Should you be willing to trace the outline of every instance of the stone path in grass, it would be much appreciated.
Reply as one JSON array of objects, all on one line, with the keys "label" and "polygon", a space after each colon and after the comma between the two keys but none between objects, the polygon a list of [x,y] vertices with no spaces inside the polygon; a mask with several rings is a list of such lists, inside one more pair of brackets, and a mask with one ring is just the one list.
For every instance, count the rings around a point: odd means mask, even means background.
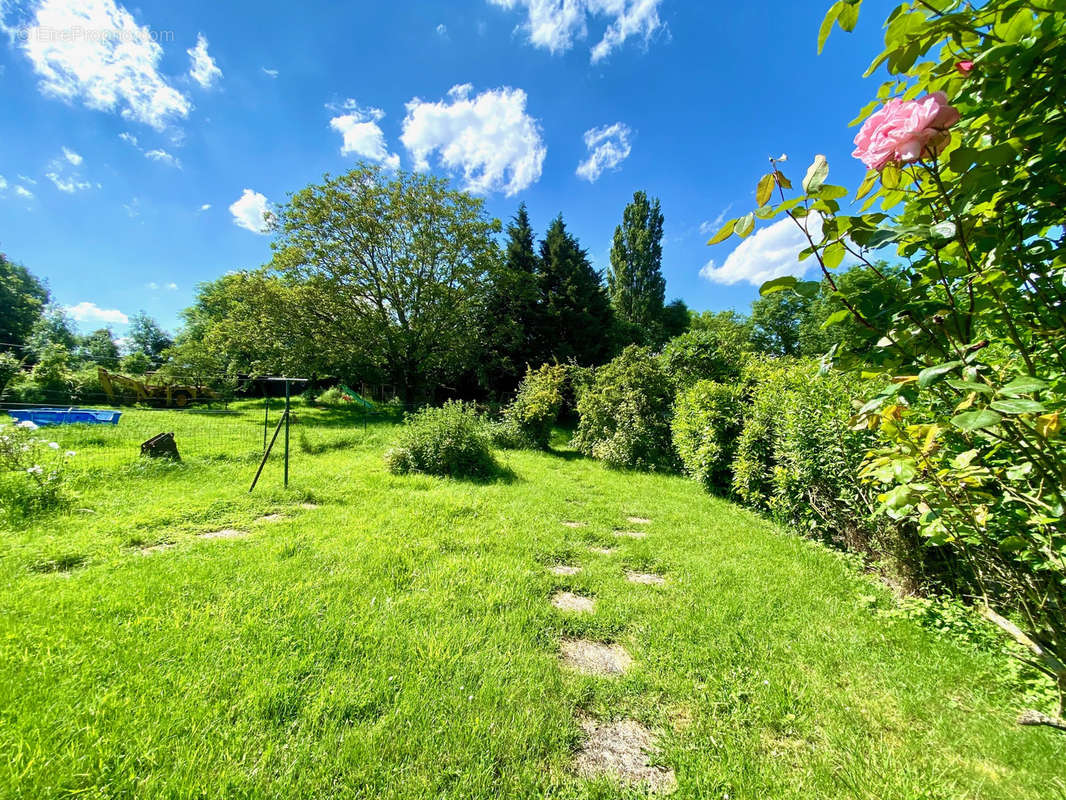
[{"label": "stone path in grass", "polygon": [[[579,751],[574,755],[573,768],[578,776],[586,778],[609,776],[628,786],[643,787],[651,794],[669,794],[678,788],[674,769],[650,764],[652,759],[658,752],[653,733],[635,720],[627,719],[606,722],[582,715],[577,719],[585,735]],[[579,638],[565,638],[560,641],[559,659],[563,667],[585,674],[606,677],[616,677],[625,673],[632,664],[632,657],[621,644],[601,642]],[[557,610],[570,613],[595,613],[596,599],[570,591],[560,590],[552,594],[551,603]],[[663,576],[652,572],[627,570],[625,574],[627,582],[644,585],[663,585],[666,581]],[[555,576],[575,576],[583,569],[576,565],[558,564],[548,568]],[[613,535],[624,538],[644,539],[645,531],[615,530]],[[606,556],[616,552],[616,548],[588,546],[590,552]],[[632,525],[648,525],[652,521],[646,517],[628,516],[626,521]],[[587,523],[576,521],[562,521],[564,526],[572,528],[584,527]]]}]

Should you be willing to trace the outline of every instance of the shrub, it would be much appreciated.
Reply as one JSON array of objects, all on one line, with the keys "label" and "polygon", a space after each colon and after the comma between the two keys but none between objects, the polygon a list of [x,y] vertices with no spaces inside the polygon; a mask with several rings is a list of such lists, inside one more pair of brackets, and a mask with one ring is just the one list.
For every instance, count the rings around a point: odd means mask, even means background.
[{"label": "shrub", "polygon": [[0,355],[0,397],[4,396],[5,390],[19,372],[20,368],[20,362],[18,358],[12,354],[7,352],[2,352]]},{"label": "shrub", "polygon": [[750,506],[763,511],[769,511],[773,493],[774,453],[775,437],[780,420],[780,412],[786,396],[795,382],[805,379],[816,368],[807,361],[801,368],[793,359],[761,358],[750,361],[741,372],[741,390],[748,401],[742,430],[737,442],[736,453],[732,467],[732,488],[741,501]]},{"label": "shrub", "polygon": [[710,491],[728,491],[731,483],[730,471],[735,453],[737,437],[742,429],[744,398],[740,387],[702,379],[677,396],[671,431],[674,445],[686,472]]},{"label": "shrub", "polygon": [[73,452],[62,452],[58,444],[37,436],[34,423],[24,423],[0,425],[0,511],[9,518],[22,518],[61,507],[66,503],[64,488],[67,461],[74,456]]},{"label": "shrub", "polygon": [[504,421],[498,428],[498,436],[511,446],[547,449],[553,427],[557,420],[563,401],[563,388],[567,381],[567,370],[565,366],[545,364],[536,370],[529,369],[521,382],[515,400],[504,410]]},{"label": "shrub", "polygon": [[352,402],[338,386],[333,386],[320,394],[317,398],[317,403],[322,405],[331,406],[344,406],[351,405]]},{"label": "shrub", "polygon": [[484,422],[478,417],[473,406],[450,400],[443,407],[423,409],[406,418],[396,444],[385,453],[386,467],[394,474],[421,473],[434,475],[469,478],[487,478],[500,471],[489,448],[489,439]]},{"label": "shrub", "polygon": [[644,348],[629,346],[615,359],[595,371],[591,385],[580,394],[578,405],[580,420],[574,443],[583,453],[602,460],[611,467],[651,470],[674,470],[678,463],[673,447],[670,430],[673,390],[671,383],[657,360]]},{"label": "shrub", "polygon": [[660,356],[661,365],[679,392],[702,380],[709,380],[724,383],[732,382],[739,376],[743,358],[742,350],[725,342],[714,330],[696,329],[670,340],[665,346]]}]

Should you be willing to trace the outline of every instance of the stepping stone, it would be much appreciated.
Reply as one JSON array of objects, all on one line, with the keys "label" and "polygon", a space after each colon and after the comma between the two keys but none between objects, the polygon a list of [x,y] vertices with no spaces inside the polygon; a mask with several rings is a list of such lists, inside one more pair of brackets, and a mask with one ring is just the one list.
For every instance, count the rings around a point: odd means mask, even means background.
[{"label": "stepping stone", "polygon": [[605,775],[615,777],[620,783],[632,787],[644,786],[651,794],[669,794],[677,789],[675,772],[667,767],[650,765],[649,757],[657,753],[652,732],[632,719],[606,723],[587,718],[578,720],[587,737],[574,760],[574,769],[580,777],[591,778]]},{"label": "stepping stone", "polygon": [[646,573],[631,571],[626,571],[627,580],[633,583],[652,585],[660,585],[666,583],[665,578],[657,574],[651,573]]},{"label": "stepping stone", "polygon": [[586,674],[614,676],[623,674],[632,663],[632,658],[622,646],[617,644],[607,644],[581,639],[563,639],[560,645],[560,656],[563,664],[579,672]]},{"label": "stepping stone", "polygon": [[556,593],[551,600],[553,606],[558,609],[565,611],[570,611],[582,613],[592,613],[595,609],[595,599],[564,591]]},{"label": "stepping stone", "polygon": [[618,537],[624,537],[638,539],[646,538],[647,533],[640,531],[614,530],[614,535]]},{"label": "stepping stone", "polygon": [[247,535],[247,532],[233,529],[224,529],[216,531],[201,534],[201,538],[208,539],[230,539],[239,538]]},{"label": "stepping stone", "polygon": [[556,565],[549,568],[549,570],[552,574],[560,576],[572,576],[580,573],[582,568],[577,566],[563,565]]},{"label": "stepping stone", "polygon": [[615,548],[606,547],[590,546],[588,551],[602,555],[610,555],[617,551]]},{"label": "stepping stone", "polygon": [[284,515],[277,513],[272,513],[259,518],[258,522],[276,522],[285,519]]},{"label": "stepping stone", "polygon": [[650,524],[651,520],[648,518],[636,516],[629,516],[625,519],[631,524],[636,524],[641,525]]},{"label": "stepping stone", "polygon": [[307,502],[299,504],[299,508],[306,510],[312,510],[318,508],[318,504]]},{"label": "stepping stone", "polygon": [[563,521],[562,524],[567,527],[572,528],[578,528],[587,526],[587,522],[573,521]]}]

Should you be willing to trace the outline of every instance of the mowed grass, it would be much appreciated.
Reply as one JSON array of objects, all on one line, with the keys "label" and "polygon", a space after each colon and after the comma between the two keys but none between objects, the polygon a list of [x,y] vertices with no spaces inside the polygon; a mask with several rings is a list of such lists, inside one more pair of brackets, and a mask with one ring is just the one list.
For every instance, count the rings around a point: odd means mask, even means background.
[{"label": "mowed grass", "polygon": [[[197,443],[195,417],[167,412],[131,412],[115,430],[52,429],[56,441],[79,451],[78,498],[71,512],[0,533],[0,795],[5,797],[616,798],[642,794],[606,778],[577,778],[570,765],[582,738],[577,716],[637,720],[657,734],[656,762],[676,770],[678,798],[1066,798],[1066,737],[1049,730],[1016,727],[1019,694],[1001,678],[1000,658],[933,635],[907,621],[880,616],[859,598],[889,595],[839,556],[777,528],[677,477],[611,472],[568,451],[500,454],[513,478],[484,484],[386,474],[381,457],[395,431],[389,423],[362,424],[340,412],[302,411],[293,433],[292,484],[283,491],[279,461],[273,458],[255,494],[247,494],[261,444],[261,410],[251,407],[233,416],[243,448],[218,433]],[[564,636],[621,643],[634,661],[620,677],[589,677],[561,668],[557,653]],[[182,466],[141,465],[122,428],[175,430],[186,461]],[[549,598],[560,589],[596,598],[596,613],[577,615],[553,609]],[[644,540],[615,536],[630,516],[647,517]],[[626,570],[661,573],[663,585],[630,584]],[[552,575],[556,563],[583,567],[576,576]],[[202,538],[224,528],[244,534],[236,538]]]}]

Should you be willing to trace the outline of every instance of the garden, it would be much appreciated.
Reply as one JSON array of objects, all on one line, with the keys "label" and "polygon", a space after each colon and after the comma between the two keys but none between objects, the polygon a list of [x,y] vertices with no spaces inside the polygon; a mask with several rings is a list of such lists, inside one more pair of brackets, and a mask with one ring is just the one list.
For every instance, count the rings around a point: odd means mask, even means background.
[{"label": "garden", "polygon": [[[850,133],[866,175],[855,191],[832,183],[824,155],[799,169],[780,157],[752,181],[754,209],[722,223],[708,245],[749,238],[760,224],[783,219],[800,230],[818,278],[771,277],[747,313],[694,311],[666,299],[661,202],[638,190],[616,229],[604,277],[559,215],[538,242],[524,203],[506,227],[486,214],[481,200],[439,178],[367,164],[294,193],[272,216],[272,262],[204,284],[174,338],[144,316],[123,362],[109,332],[79,339],[49,303],[46,286],[5,258],[3,287],[21,282],[22,316],[4,321],[12,352],[0,356],[0,400],[15,414],[36,404],[113,404],[123,411],[119,425],[0,425],[0,699],[0,794],[5,796],[194,797],[754,797],[965,798],[1066,797],[1066,454],[1061,419],[1066,407],[1066,261],[1062,215],[1066,4],[932,0],[898,6],[885,23],[885,48],[869,69],[889,75]],[[96,393],[92,372],[104,363],[165,386],[197,386],[205,402],[181,409]],[[300,393],[286,402],[284,472],[266,437],[280,417],[252,388],[263,375],[300,375]],[[817,46],[858,24],[860,1],[837,0],[824,19]],[[141,441],[171,431],[181,457],[142,457]],[[348,385],[391,386],[390,401],[365,399]]]}]

